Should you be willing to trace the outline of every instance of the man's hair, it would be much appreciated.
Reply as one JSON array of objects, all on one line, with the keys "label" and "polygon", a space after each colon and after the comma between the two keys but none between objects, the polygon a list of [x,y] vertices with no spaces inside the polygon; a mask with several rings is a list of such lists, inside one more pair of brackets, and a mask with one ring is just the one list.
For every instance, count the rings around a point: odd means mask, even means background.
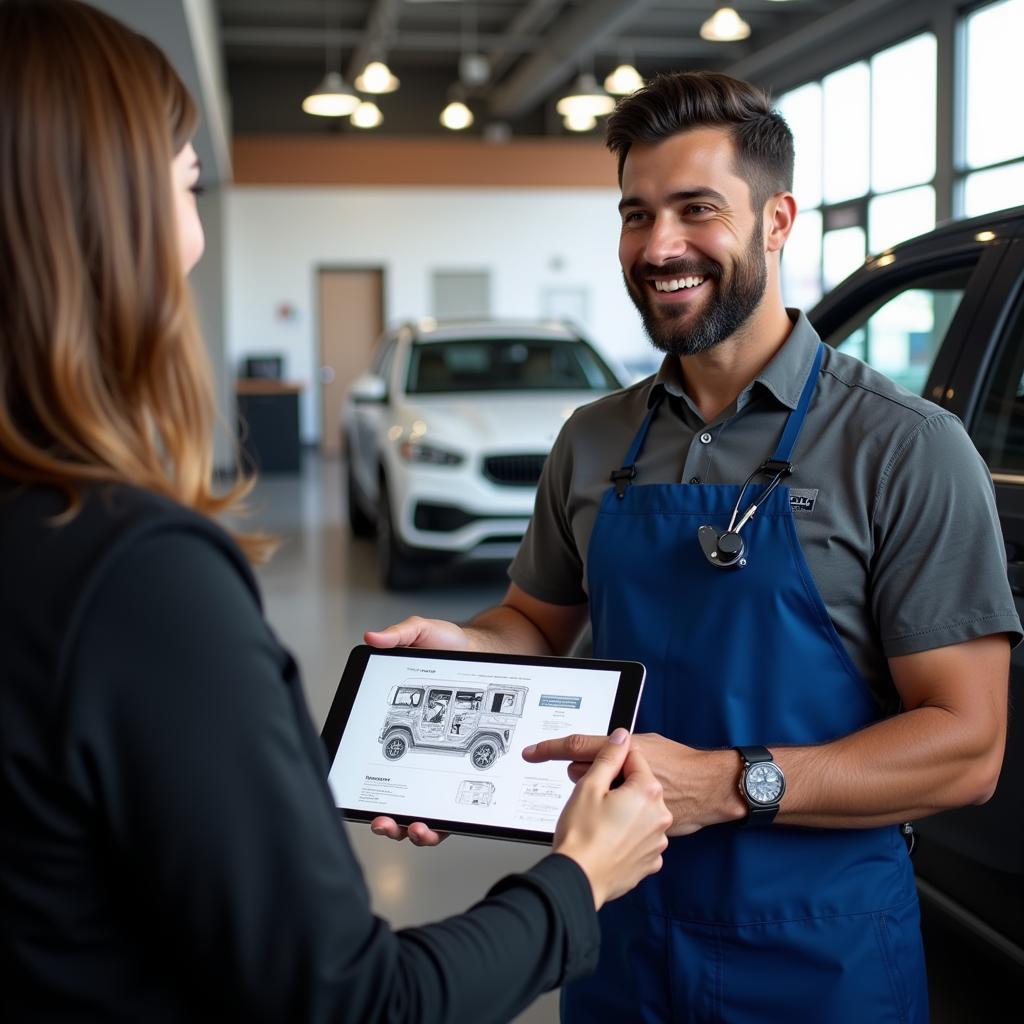
[{"label": "man's hair", "polygon": [[792,191],[794,150],[792,134],[783,117],[772,107],[768,95],[757,87],[722,73],[703,71],[685,71],[658,75],[645,86],[621,101],[607,122],[606,145],[618,158],[618,177],[621,185],[624,163],[633,143],[655,144],[678,134],[702,127],[722,128],[730,134],[736,150],[736,172],[749,184],[754,212],[760,211],[769,197],[779,191]]},{"label": "man's hair", "polygon": [[[181,261],[173,203],[171,163],[191,137],[198,117],[193,101],[163,53],[154,44],[102,12],[74,0],[6,0],[0,3],[0,346],[0,476],[59,487],[69,496],[69,516],[80,506],[80,487],[96,481],[122,481],[162,494],[211,516],[232,507],[247,487],[243,484],[216,495],[212,481],[214,405],[206,350],[195,321]],[[238,536],[252,556],[267,550],[256,537]]]}]

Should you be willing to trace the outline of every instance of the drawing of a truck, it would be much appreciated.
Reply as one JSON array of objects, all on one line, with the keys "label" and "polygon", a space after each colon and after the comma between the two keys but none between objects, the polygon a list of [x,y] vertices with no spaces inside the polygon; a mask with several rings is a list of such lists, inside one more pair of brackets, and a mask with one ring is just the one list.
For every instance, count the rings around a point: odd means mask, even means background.
[{"label": "drawing of a truck", "polygon": [[392,687],[388,697],[388,710],[378,738],[384,758],[397,762],[410,748],[416,751],[459,756],[468,754],[471,764],[480,771],[488,770],[497,759],[508,751],[517,722],[522,716],[528,687],[493,684],[476,686],[437,681],[428,686],[413,681]]}]

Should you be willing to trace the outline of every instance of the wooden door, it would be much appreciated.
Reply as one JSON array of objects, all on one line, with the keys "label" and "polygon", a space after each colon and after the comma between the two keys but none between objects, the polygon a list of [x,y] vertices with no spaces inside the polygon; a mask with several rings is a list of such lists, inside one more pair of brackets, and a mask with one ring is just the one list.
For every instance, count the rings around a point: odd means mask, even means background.
[{"label": "wooden door", "polygon": [[318,303],[319,308],[321,414],[321,451],[326,456],[337,456],[341,449],[340,423],[342,403],[352,381],[369,368],[372,349],[383,328],[383,271],[378,269],[324,269],[319,271]]}]

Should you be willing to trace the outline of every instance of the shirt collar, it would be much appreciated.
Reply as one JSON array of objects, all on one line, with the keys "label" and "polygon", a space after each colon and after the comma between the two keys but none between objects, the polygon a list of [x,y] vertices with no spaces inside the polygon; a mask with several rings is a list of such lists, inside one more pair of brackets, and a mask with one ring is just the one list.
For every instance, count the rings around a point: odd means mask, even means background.
[{"label": "shirt collar", "polygon": [[[796,409],[819,343],[819,337],[803,312],[793,309],[786,310],[793,323],[792,331],[784,344],[753,382],[744,389],[739,404],[745,404],[742,397],[747,396],[755,384],[759,384],[774,396],[779,403],[790,409]],[[666,355],[652,383],[647,402],[648,407],[659,401],[663,392],[681,398],[685,397],[680,364],[676,356]]]}]

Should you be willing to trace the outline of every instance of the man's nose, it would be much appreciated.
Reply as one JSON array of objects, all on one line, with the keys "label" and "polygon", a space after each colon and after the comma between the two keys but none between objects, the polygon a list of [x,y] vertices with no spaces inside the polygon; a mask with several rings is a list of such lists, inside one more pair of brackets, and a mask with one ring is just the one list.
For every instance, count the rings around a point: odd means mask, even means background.
[{"label": "man's nose", "polygon": [[686,254],[688,246],[683,227],[676,218],[660,214],[654,221],[645,245],[645,259],[650,265],[658,266],[678,259]]}]

